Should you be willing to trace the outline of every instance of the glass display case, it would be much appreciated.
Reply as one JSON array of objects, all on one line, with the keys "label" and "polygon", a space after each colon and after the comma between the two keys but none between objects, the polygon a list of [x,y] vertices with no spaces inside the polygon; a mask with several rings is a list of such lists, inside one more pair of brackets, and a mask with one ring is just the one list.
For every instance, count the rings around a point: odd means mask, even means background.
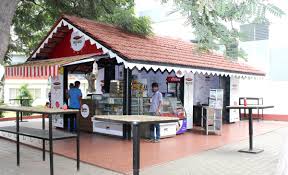
[{"label": "glass display case", "polygon": [[187,128],[187,123],[186,114],[183,106],[181,101],[176,97],[165,97],[164,99],[163,97],[163,102],[161,116],[173,117],[177,117],[180,119],[176,125],[176,134],[180,134],[186,132]]},{"label": "glass display case", "polygon": [[163,98],[162,110],[161,114],[167,116],[171,115],[178,118],[183,119],[185,118],[185,111],[181,101],[175,97],[167,97]]},{"label": "glass display case", "polygon": [[134,115],[147,115],[149,114],[150,104],[150,98],[146,97],[132,97],[131,102],[131,114]]},{"label": "glass display case", "polygon": [[[113,94],[93,95],[92,94],[91,98],[93,102],[93,108],[90,110],[93,110],[94,114],[92,115],[123,115],[123,97],[117,97],[116,93]],[[122,137],[123,135],[123,125],[118,123],[114,123],[102,121],[94,120],[93,119],[92,123],[90,118],[90,122],[92,125],[92,132],[106,135],[110,135]]]},{"label": "glass display case", "polygon": [[[161,116],[170,117],[178,117],[180,120],[176,123],[175,127],[175,123],[172,123],[160,124],[160,132],[161,138],[168,137],[186,132],[187,128],[187,123],[186,114],[183,106],[180,100],[176,97],[164,97],[163,100],[161,112]],[[144,97],[141,97],[137,98],[132,98],[132,102],[131,111],[133,115],[149,115],[150,103],[150,99],[152,98]],[[148,126],[144,129],[146,130],[144,135],[149,138],[149,128]],[[172,134],[174,129],[175,134]]]},{"label": "glass display case", "polygon": [[92,98],[94,101],[96,105],[95,106],[95,114],[98,115],[123,115],[123,97],[115,97],[117,96],[110,97],[110,95],[108,94],[104,94],[102,95],[93,95]]},{"label": "glass display case", "polygon": [[[176,98],[178,97],[165,97],[164,96],[162,105],[161,114],[162,116],[179,117],[180,119],[184,119],[185,117],[185,111],[181,101]],[[148,97],[132,97],[131,102],[131,111],[132,115],[149,115],[149,111],[151,103],[150,100],[152,99]]]}]

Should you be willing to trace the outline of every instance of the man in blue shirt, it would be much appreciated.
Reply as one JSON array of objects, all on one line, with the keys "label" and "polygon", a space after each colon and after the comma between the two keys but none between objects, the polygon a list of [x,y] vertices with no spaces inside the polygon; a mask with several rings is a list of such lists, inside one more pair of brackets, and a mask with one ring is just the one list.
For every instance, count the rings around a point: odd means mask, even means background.
[{"label": "man in blue shirt", "polygon": [[[75,81],[74,86],[75,87],[70,88],[70,90],[68,92],[68,99],[70,100],[69,107],[71,109],[79,109],[81,108],[82,94],[81,90],[79,89],[80,85],[80,83],[79,81]],[[76,127],[76,117],[75,115],[70,118],[69,117],[68,124],[68,129],[72,130],[72,124],[74,124],[73,127],[75,131]]]},{"label": "man in blue shirt", "polygon": [[75,81],[74,87],[71,88],[68,93],[68,97],[70,100],[69,108],[72,109],[80,109],[81,106],[82,94],[81,90],[79,89],[80,85],[80,82],[79,81]]}]

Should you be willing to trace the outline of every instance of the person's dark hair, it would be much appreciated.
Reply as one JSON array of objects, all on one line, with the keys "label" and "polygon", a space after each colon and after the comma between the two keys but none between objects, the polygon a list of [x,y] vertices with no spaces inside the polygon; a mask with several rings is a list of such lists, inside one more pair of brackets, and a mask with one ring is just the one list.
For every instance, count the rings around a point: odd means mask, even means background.
[{"label": "person's dark hair", "polygon": [[69,88],[73,88],[74,86],[73,82],[72,84],[71,82],[69,85]]},{"label": "person's dark hair", "polygon": [[158,83],[154,82],[153,84],[152,82],[152,89],[154,87],[158,87]]},{"label": "person's dark hair", "polygon": [[75,83],[75,87],[79,87],[80,85],[80,81],[75,81],[74,85]]}]

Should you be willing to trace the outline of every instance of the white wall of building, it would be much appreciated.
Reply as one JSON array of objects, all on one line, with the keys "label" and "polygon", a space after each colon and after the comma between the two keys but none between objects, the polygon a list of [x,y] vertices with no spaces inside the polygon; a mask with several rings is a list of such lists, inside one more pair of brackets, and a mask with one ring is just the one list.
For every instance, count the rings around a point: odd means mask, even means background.
[{"label": "white wall of building", "polygon": [[[27,84],[28,84],[28,89],[30,90],[34,97],[33,98],[39,102],[39,105],[43,102],[45,106],[45,102],[48,101],[48,93],[49,91],[48,80],[40,79],[31,79],[27,80],[23,79],[7,79],[6,81],[5,79],[4,90],[4,103],[7,104],[13,104],[13,101],[10,101],[11,98],[16,98],[18,94],[14,92],[18,90],[19,90],[22,85]],[[36,98],[35,95],[34,96],[36,90]]]},{"label": "white wall of building", "polygon": [[[286,93],[288,88],[288,68],[287,70],[288,62],[288,32],[288,15],[281,18],[271,17],[271,23],[269,27],[269,40],[243,42],[239,45],[245,50],[248,55],[248,63],[266,72],[266,77],[262,80],[240,80],[240,96],[259,97],[264,97],[264,104],[270,105],[270,104],[276,107],[272,109],[263,110],[265,114],[269,114],[288,115],[287,101],[288,97],[288,93]],[[283,10],[288,9],[287,2],[281,1],[277,1]]]},{"label": "white wall of building", "polygon": [[210,93],[210,89],[218,89],[220,86],[220,81],[218,76],[206,76],[202,74],[195,74],[194,77],[194,101],[194,105],[201,104],[208,104],[208,98]]}]

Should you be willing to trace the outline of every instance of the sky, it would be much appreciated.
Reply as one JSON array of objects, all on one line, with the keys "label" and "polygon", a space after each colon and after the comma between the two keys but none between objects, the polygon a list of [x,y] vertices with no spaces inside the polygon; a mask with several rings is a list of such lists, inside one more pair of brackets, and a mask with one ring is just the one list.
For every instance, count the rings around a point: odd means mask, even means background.
[{"label": "sky", "polygon": [[[177,13],[170,15],[168,14],[174,9],[172,0],[167,4],[162,4],[160,0],[135,0],[136,7],[135,8],[136,13],[139,17],[143,15],[148,16],[152,19],[153,25],[154,33],[158,35],[167,36],[184,39],[185,40],[189,40],[194,39],[193,31],[191,26],[185,24],[186,20],[181,14]],[[278,45],[285,48],[288,43],[288,40],[283,40],[283,36],[288,37],[288,15],[281,18],[270,16],[271,21],[273,25],[271,25],[271,33],[273,36],[271,42],[272,47],[274,46],[278,47]],[[276,5],[286,12],[288,12],[288,0],[269,0],[269,2]]]},{"label": "sky", "polygon": [[163,36],[169,36],[175,38],[179,38],[183,40],[189,40],[194,39],[194,37],[192,29],[189,25],[185,24],[186,20],[187,19],[180,14],[181,13],[176,13],[170,14],[174,9],[173,3],[171,3],[163,4],[162,5],[161,0],[135,0],[136,7],[135,8],[136,14],[139,16],[149,16],[152,21],[152,26],[155,34]]}]

